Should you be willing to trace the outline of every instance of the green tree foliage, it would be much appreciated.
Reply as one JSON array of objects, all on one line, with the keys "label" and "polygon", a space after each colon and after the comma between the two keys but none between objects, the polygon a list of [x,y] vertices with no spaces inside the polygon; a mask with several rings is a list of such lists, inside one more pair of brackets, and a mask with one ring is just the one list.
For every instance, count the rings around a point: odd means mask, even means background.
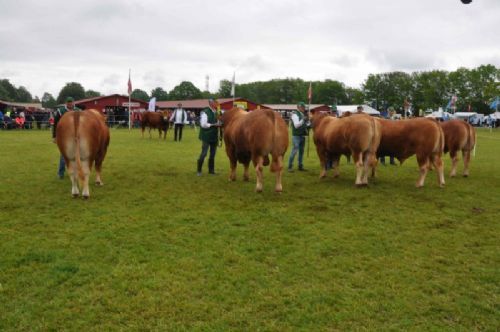
[{"label": "green tree foliage", "polygon": [[159,101],[164,101],[168,100],[169,96],[167,91],[160,87],[157,87],[151,91],[151,97],[156,97],[156,100]]},{"label": "green tree foliage", "polygon": [[391,106],[397,109],[403,108],[404,99],[410,99],[413,91],[413,85],[411,75],[403,72],[389,72],[391,73],[375,74],[370,74],[362,86],[365,94],[365,98],[370,101],[373,106],[378,109],[385,109]]},{"label": "green tree foliage", "polygon": [[434,71],[422,72],[416,72],[412,74],[412,79],[414,83],[412,97],[412,102],[415,110],[420,109],[424,110],[431,109],[436,109],[445,106],[450,97],[450,92],[449,73],[445,71],[433,70]]},{"label": "green tree foliage", "polygon": [[32,98],[33,99],[31,94],[24,86],[20,86],[20,87],[16,89],[16,101],[20,102],[24,102],[28,103],[32,102]]},{"label": "green tree foliage", "polygon": [[17,97],[17,90],[14,85],[12,85],[8,79],[1,79],[0,82],[0,98],[1,100],[10,101],[16,101]]},{"label": "green tree foliage", "polygon": [[85,98],[91,98],[100,97],[102,94],[100,92],[93,90],[86,90],[85,93]]},{"label": "green tree foliage", "polygon": [[[363,104],[365,101],[365,97],[363,91],[360,89],[349,87],[348,86],[345,90],[347,101],[344,103],[349,105],[356,104]],[[341,104],[337,102],[337,105]]]},{"label": "green tree foliage", "polygon": [[[219,85],[219,89],[217,93],[218,98],[227,98],[231,97],[231,88],[232,84],[230,80],[224,79],[225,80],[221,80]],[[236,86],[235,88],[235,93],[236,91]]]},{"label": "green tree foliage", "polygon": [[42,105],[42,107],[47,108],[54,108],[57,106],[57,102],[53,96],[50,93],[46,92],[45,92],[42,97],[41,101]]},{"label": "green tree foliage", "polygon": [[131,98],[137,99],[145,101],[149,101],[150,99],[150,98],[147,92],[143,90],[139,89],[134,89],[131,94]]},{"label": "green tree foliage", "polygon": [[187,100],[198,99],[202,98],[202,94],[201,90],[194,86],[191,82],[185,81],[184,81],[172,89],[169,94],[169,100]]},{"label": "green tree foliage", "polygon": [[75,99],[75,100],[84,99],[86,98],[85,93],[85,91],[83,87],[80,83],[74,82],[69,82],[71,83],[66,83],[66,84],[61,90],[57,98],[57,103],[62,105],[65,101],[67,97],[71,97]]}]

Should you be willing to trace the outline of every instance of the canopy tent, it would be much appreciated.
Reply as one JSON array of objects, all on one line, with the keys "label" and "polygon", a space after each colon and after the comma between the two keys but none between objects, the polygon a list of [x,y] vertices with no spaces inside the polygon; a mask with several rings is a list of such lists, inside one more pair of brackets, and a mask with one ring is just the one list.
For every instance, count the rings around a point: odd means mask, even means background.
[{"label": "canopy tent", "polygon": [[442,119],[447,120],[445,119],[450,119],[454,118],[454,115],[448,112],[442,110],[442,108],[438,108],[440,109],[437,111],[432,112],[432,113],[425,116],[426,117],[431,118]]},{"label": "canopy tent", "polygon": [[455,112],[454,114],[455,118],[464,119],[468,119],[477,116],[478,113],[476,112]]}]

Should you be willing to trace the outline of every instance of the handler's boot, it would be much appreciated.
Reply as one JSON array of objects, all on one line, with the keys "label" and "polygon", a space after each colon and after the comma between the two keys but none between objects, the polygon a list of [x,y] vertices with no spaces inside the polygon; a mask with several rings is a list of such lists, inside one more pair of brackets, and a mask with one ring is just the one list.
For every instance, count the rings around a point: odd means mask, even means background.
[{"label": "handler's boot", "polygon": [[197,160],[197,176],[201,176],[202,174],[202,172],[203,160],[199,160],[201,159]]},{"label": "handler's boot", "polygon": [[213,159],[209,159],[208,162],[209,174],[216,175],[215,170],[214,172],[214,168],[215,160]]}]

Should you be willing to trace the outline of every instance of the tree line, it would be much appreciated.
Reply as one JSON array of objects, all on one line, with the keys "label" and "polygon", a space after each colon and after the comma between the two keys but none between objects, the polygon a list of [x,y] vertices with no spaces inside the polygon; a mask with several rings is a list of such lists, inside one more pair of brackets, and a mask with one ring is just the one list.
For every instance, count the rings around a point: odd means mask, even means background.
[{"label": "tree line", "polygon": [[[402,108],[406,100],[411,103],[414,111],[445,107],[453,96],[457,97],[456,110],[472,110],[482,113],[490,113],[489,103],[500,94],[500,69],[492,65],[482,65],[474,69],[460,68],[454,71],[433,70],[408,73],[399,71],[377,74],[369,74],[359,89],[347,86],[342,82],[328,79],[323,81],[305,81],[299,78],[288,78],[239,84],[235,86],[236,95],[258,103],[277,104],[291,104],[301,101],[307,102],[308,88],[312,85],[312,103],[333,105],[366,103],[379,110],[391,108],[398,110]],[[100,96],[100,92],[92,90],[85,90],[80,83],[72,82],[66,84],[55,99],[50,93],[45,92],[40,100],[37,96],[33,97],[25,87],[15,87],[6,79],[0,79],[0,100],[24,102],[41,102],[43,107],[50,108],[63,103],[67,96],[72,96],[75,100]],[[230,98],[232,82],[228,80],[221,80],[217,93],[202,91],[189,81],[183,81],[168,92],[161,87],[156,87],[149,93],[141,89],[134,89],[131,95],[134,98],[146,101],[155,96],[158,101],[210,98]]]}]

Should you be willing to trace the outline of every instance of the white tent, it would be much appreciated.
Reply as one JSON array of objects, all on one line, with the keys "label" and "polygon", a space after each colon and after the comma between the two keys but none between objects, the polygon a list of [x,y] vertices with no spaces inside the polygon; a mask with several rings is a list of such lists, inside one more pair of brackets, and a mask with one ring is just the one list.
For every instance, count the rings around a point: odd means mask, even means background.
[{"label": "white tent", "polygon": [[[357,107],[360,105],[337,105],[337,108],[338,116],[343,116],[341,115],[345,112],[357,113]],[[380,116],[380,112],[373,108],[367,105],[361,105],[363,108],[363,112],[372,116]]]},{"label": "white tent", "polygon": [[453,114],[456,118],[463,119],[469,119],[469,118],[477,116],[477,112],[457,112]]}]

